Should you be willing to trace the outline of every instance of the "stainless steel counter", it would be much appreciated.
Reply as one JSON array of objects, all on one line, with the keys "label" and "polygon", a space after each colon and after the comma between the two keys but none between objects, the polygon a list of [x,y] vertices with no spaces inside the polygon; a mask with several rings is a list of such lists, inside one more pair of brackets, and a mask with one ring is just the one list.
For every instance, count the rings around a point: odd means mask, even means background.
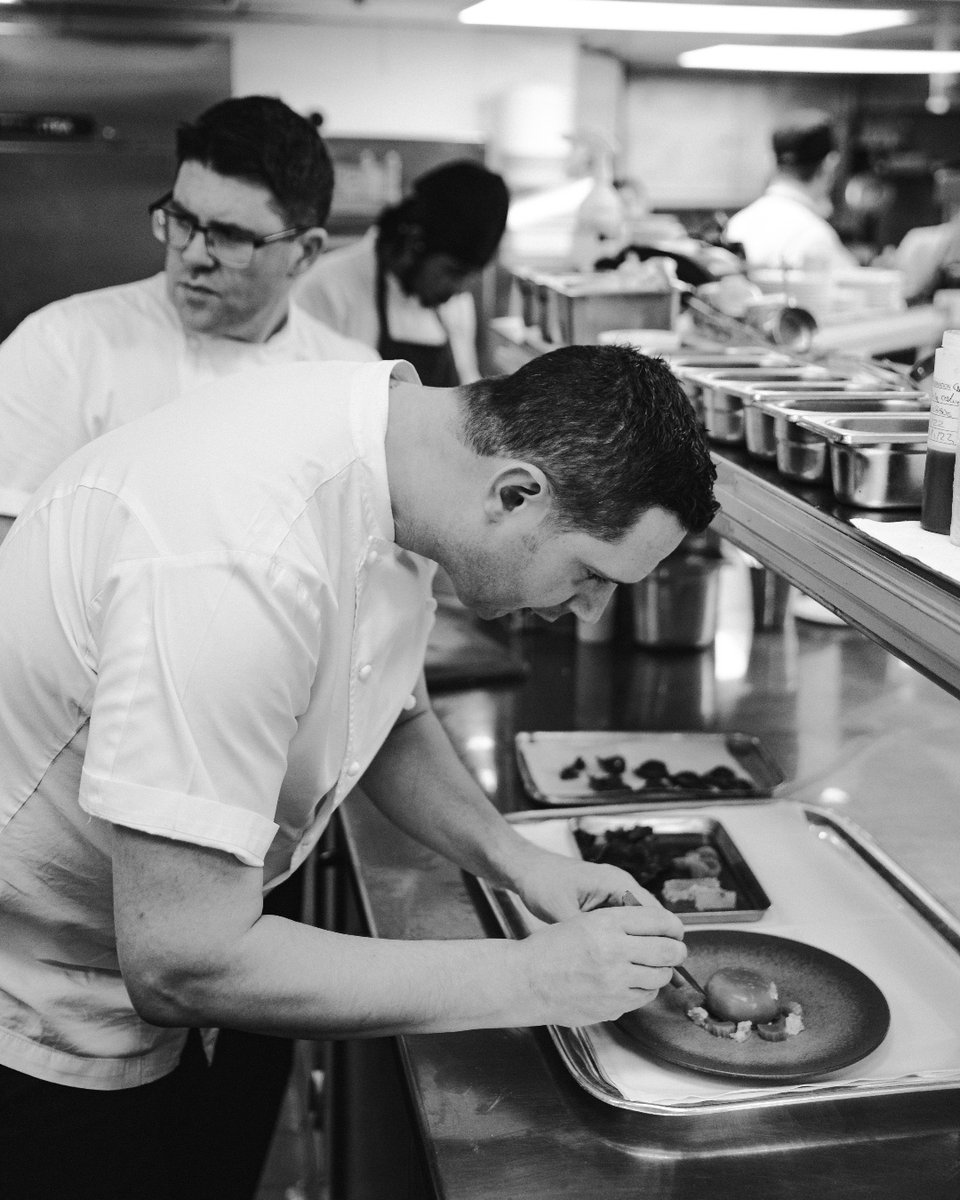
[{"label": "stainless steel counter", "polygon": [[[956,867],[960,822],[956,780],[960,778],[960,703],[851,627],[826,627],[788,618],[784,630],[753,633],[746,567],[733,559],[723,569],[720,622],[715,643],[705,651],[662,654],[632,645],[624,607],[614,643],[579,644],[570,626],[537,627],[516,635],[532,669],[526,682],[512,687],[452,693],[435,698],[435,706],[462,756],[495,803],[505,812],[529,807],[514,762],[513,735],[519,730],[583,728],[738,730],[758,735],[788,777],[780,791],[836,807],[861,825],[952,911],[960,913],[960,881]],[[444,1197],[448,1200],[524,1197],[700,1198],[841,1196],[876,1200],[905,1200],[921,1190],[926,1200],[955,1200],[960,1193],[960,1091],[934,1092],[891,1103],[880,1098],[836,1101],[785,1109],[664,1118],[617,1110],[585,1094],[567,1074],[545,1030],[512,1029],[399,1039],[400,1085],[420,1163],[415,1180],[381,1193],[386,1197]],[[343,809],[342,831],[368,930],[380,937],[468,938],[498,935],[475,882],[398,833],[359,795]],[[378,1196],[378,1191],[357,1191],[336,1200]]]}]

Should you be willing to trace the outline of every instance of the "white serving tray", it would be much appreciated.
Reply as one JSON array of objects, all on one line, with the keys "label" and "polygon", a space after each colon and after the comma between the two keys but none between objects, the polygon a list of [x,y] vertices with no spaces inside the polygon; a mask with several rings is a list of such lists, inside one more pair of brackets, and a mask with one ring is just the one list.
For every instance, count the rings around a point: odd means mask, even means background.
[{"label": "white serving tray", "polygon": [[[914,881],[857,826],[831,812],[784,799],[749,805],[704,805],[702,815],[722,820],[772,902],[756,929],[814,945],[850,962],[874,981],[886,997],[891,1013],[890,1029],[883,1043],[863,1060],[811,1083],[769,1086],[736,1082],[653,1061],[612,1022],[576,1028],[549,1027],[551,1036],[572,1077],[591,1095],[613,1106],[664,1116],[697,1114],[872,1096],[900,1096],[900,1105],[916,1092],[960,1087],[960,1024],[957,1020],[957,997],[960,993],[960,922]],[[536,844],[564,854],[578,853],[569,828],[570,814],[540,810],[510,815],[519,832]],[[524,938],[540,924],[513,893],[483,886],[505,934]],[[597,811],[592,807],[576,810],[580,816]],[[645,808],[636,809],[641,823]]]}]

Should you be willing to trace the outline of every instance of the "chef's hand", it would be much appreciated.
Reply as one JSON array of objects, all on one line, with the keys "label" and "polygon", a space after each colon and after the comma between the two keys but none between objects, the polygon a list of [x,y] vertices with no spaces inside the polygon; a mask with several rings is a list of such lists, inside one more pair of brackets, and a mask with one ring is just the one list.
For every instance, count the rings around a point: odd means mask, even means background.
[{"label": "chef's hand", "polygon": [[541,928],[516,945],[519,953],[524,956],[530,1009],[524,1023],[575,1026],[617,1019],[627,1012],[647,1005],[670,979],[672,968],[684,960],[683,927],[678,917],[658,905],[599,909]]},{"label": "chef's hand", "polygon": [[525,857],[523,867],[515,886],[527,908],[539,918],[548,922],[563,920],[584,911],[621,904],[624,892],[630,892],[644,905],[660,907],[659,901],[639,885],[629,873],[613,865],[593,863],[531,848],[532,853]]}]

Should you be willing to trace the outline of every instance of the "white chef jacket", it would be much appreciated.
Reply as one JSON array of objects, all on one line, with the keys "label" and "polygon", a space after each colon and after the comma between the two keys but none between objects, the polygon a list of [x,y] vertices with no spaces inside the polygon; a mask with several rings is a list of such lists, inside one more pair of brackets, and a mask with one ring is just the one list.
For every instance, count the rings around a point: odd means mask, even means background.
[{"label": "white chef jacket", "polygon": [[858,267],[857,259],[843,244],[838,234],[817,209],[816,204],[799,184],[788,178],[776,178],[763,195],[731,217],[725,228],[725,240],[743,245],[749,268],[791,268],[820,272]]},{"label": "white chef jacket", "polygon": [[[938,279],[943,268],[952,266],[954,278],[960,273],[960,221],[956,220],[935,226],[915,227],[906,233],[891,257],[889,265],[903,272],[903,292],[907,299],[929,299],[938,286]],[[939,286],[950,287],[951,283],[945,281]]]},{"label": "white chef jacket", "polygon": [[358,781],[403,709],[411,707],[436,604],[430,595],[434,564],[396,546],[384,451],[390,375],[417,382],[409,363],[287,364],[213,383],[89,444],[62,465],[34,495],[0,550],[0,1063],[38,1078],[87,1088],[112,1089],[148,1083],[176,1066],[186,1032],[147,1025],[135,1014],[119,970],[112,910],[111,831],[113,823],[223,851],[277,883],[308,855],[344,794]]},{"label": "white chef jacket", "polygon": [[[342,334],[374,347],[378,346],[380,329],[376,305],[376,254],[377,228],[371,228],[361,239],[320,256],[294,286],[294,301],[314,317]],[[397,340],[439,346],[448,340],[461,383],[473,382],[480,377],[476,346],[477,326],[476,308],[470,292],[460,292],[435,310],[425,308],[416,297],[408,296],[394,276],[386,272],[386,311],[392,337]]]},{"label": "white chef jacket", "polygon": [[150,411],[210,379],[266,364],[315,359],[369,361],[379,357],[367,344],[347,339],[292,306],[284,326],[262,344],[186,331],[168,297],[163,273],[140,281],[76,295],[53,303],[27,317],[0,346],[0,514],[16,517],[29,495],[68,455],[92,439]]}]

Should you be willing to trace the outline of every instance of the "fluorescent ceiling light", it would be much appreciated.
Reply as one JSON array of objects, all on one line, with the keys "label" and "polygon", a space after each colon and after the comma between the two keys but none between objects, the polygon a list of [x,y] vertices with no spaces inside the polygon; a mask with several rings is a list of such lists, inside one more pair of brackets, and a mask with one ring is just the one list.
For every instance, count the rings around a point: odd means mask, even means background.
[{"label": "fluorescent ceiling light", "polygon": [[802,72],[826,74],[960,74],[960,51],[858,49],[860,48],[770,46],[721,44],[681,53],[677,61],[684,68],[721,70],[762,71],[785,73]]},{"label": "fluorescent ceiling light", "polygon": [[665,3],[642,0],[481,0],[458,13],[461,23],[601,30],[625,30],[655,32],[719,33],[782,35],[836,36],[907,24],[914,19],[912,13],[901,10],[799,7],[768,7],[719,3]]}]

